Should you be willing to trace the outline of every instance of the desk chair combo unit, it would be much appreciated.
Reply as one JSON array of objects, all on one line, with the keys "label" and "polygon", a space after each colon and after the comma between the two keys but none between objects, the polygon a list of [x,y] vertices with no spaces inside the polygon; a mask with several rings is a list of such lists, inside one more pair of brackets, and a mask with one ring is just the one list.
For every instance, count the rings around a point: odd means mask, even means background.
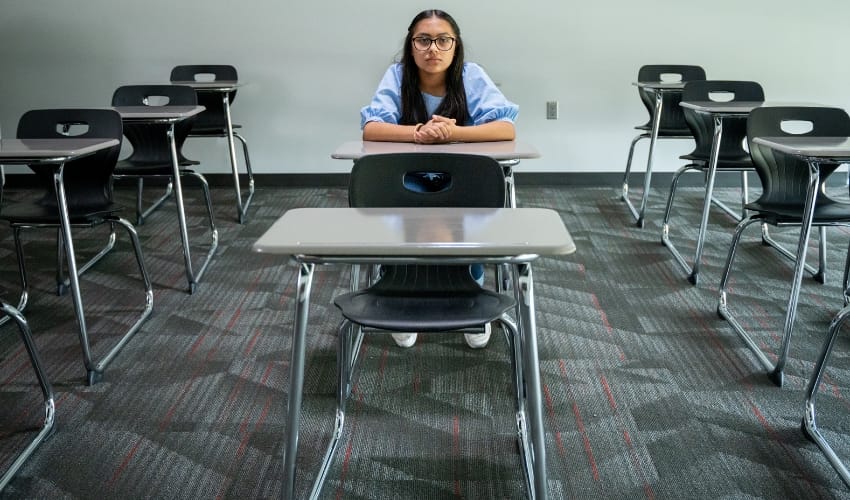
[{"label": "desk chair combo unit", "polygon": [[[79,329],[79,336],[89,386],[100,379],[106,366],[137,331],[153,309],[153,292],[143,260],[141,246],[134,226],[116,214],[122,208],[113,202],[112,176],[120,150],[122,135],[121,117],[116,111],[105,109],[50,109],[29,111],[19,121],[16,140],[3,140],[0,149],[0,164],[26,164],[33,170],[42,194],[38,199],[9,204],[0,211],[0,218],[10,223],[13,232],[22,288],[18,309],[22,310],[27,303],[28,286],[24,252],[21,235],[24,228],[58,228],[59,259],[57,277],[60,293],[64,290],[61,255],[67,260],[68,279]],[[115,240],[115,225],[123,226],[130,237],[144,288],[144,306],[140,315],[108,353],[97,363],[92,357],[78,277],[110,251]],[[81,268],[77,267],[71,227],[91,227],[108,223],[111,231],[108,246]]]},{"label": "desk chair combo unit", "polygon": [[[688,275],[688,280],[694,285],[698,284],[700,264],[707,229],[710,204],[714,202],[738,221],[742,217],[712,197],[717,172],[742,172],[742,207],[748,203],[747,172],[754,170],[749,153],[742,147],[746,137],[746,121],[751,109],[760,105],[764,100],[763,88],[756,82],[740,81],[698,80],[685,83],[680,102],[685,120],[695,140],[695,149],[690,153],[679,157],[690,162],[678,170],[673,177],[662,225],[662,242],[671,252]],[[691,171],[699,171],[705,175],[705,194],[693,261],[690,265],[670,239],[670,220],[677,188],[681,175]],[[722,96],[722,101],[715,100]]]},{"label": "desk chair combo unit", "polygon": [[[229,157],[232,171],[236,200],[237,216],[239,223],[245,223],[246,214],[253,197],[255,188],[246,139],[235,130],[242,127],[232,122],[231,113],[231,105],[235,98],[239,84],[236,67],[229,65],[181,65],[173,68],[170,79],[173,84],[187,85],[193,88],[197,94],[198,103],[206,109],[197,117],[190,130],[188,137],[227,138]],[[234,137],[240,141],[245,162],[248,185],[248,192],[244,201],[240,181],[240,176],[235,152]],[[199,163],[185,158],[181,155],[181,160],[190,164]]]},{"label": "desk chair combo unit", "polygon": [[[346,402],[352,390],[352,381],[364,332],[416,332],[479,331],[483,325],[496,320],[503,325],[510,348],[516,401],[516,421],[528,497],[547,498],[546,462],[542,414],[542,396],[536,344],[533,291],[530,262],[540,255],[573,253],[575,247],[557,213],[547,209],[504,208],[506,191],[503,168],[491,158],[465,155],[416,153],[392,155],[370,155],[357,160],[352,170],[349,187],[350,205],[350,209],[305,209],[288,211],[253,247],[257,251],[289,255],[299,266],[291,370],[284,472],[284,498],[295,498],[295,472],[305,359],[305,341],[310,289],[315,265],[328,263],[363,265],[381,264],[381,278],[363,290],[353,276],[352,291],[333,300],[344,316],[339,328],[337,408],[332,437],[309,496],[317,499],[343,430]],[[481,288],[470,276],[469,264],[509,264],[513,274],[511,295]],[[404,187],[404,178],[422,172],[440,172],[440,179],[424,192],[413,192]],[[507,314],[513,310],[516,322]]]},{"label": "desk chair combo unit", "polygon": [[[811,107],[783,107],[753,108],[747,122],[747,139],[753,165],[761,181],[763,191],[759,199],[744,206],[750,213],[737,225],[731,244],[719,288],[718,314],[730,324],[769,373],[769,378],[780,387],[783,382],[783,372],[789,351],[811,227],[850,226],[850,205],[829,198],[824,189],[825,179],[843,163],[850,160],[850,149],[834,151],[823,145],[835,144],[836,137],[845,138],[850,135],[850,118],[845,111],[837,108]],[[729,308],[728,286],[736,252],[743,233],[753,223],[777,226],[801,226],[800,234],[794,258],[795,263],[784,323],[782,344],[775,363],[770,360],[739,322]],[[813,143],[821,146],[822,154],[796,149],[794,143]],[[850,302],[848,291],[848,268],[846,262],[843,280],[844,304]],[[789,124],[809,123],[811,127],[808,131],[798,133],[790,129]],[[825,266],[823,245],[818,259]]]},{"label": "desk chair combo unit", "polygon": [[[179,163],[178,149],[189,133],[192,118],[204,109],[198,106],[194,90],[187,86],[167,85],[130,85],[117,88],[112,96],[112,105],[119,111],[124,122],[124,133],[133,148],[132,155],[118,162],[114,175],[115,179],[132,178],[138,181],[137,206],[137,216],[141,220],[161,205],[168,195],[159,199],[146,211],[142,211],[142,183],[144,179],[167,179],[174,192],[189,293],[193,293],[216,251],[218,243],[218,232],[214,220],[209,186],[204,176]],[[196,274],[193,269],[181,180],[185,176],[192,177],[200,183],[205,201],[210,237],[210,243],[205,257]]]},{"label": "desk chair combo unit", "polygon": [[4,489],[18,471],[41,443],[46,439],[51,436],[54,430],[55,404],[53,390],[43,368],[41,360],[35,345],[29,325],[25,317],[14,307],[4,302],[0,302],[0,311],[6,317],[16,323],[44,399],[44,418],[41,428],[32,439],[24,448],[0,478],[0,493]]},{"label": "desk chair combo unit", "polygon": [[[651,119],[645,124],[634,127],[641,131],[631,142],[622,187],[621,198],[627,205],[639,228],[644,226],[645,212],[651,183],[652,167],[655,146],[658,139],[689,139],[694,138],[685,121],[679,103],[685,82],[696,80],[705,80],[706,76],[704,69],[698,66],[684,65],[645,65],[640,68],[636,85],[642,102],[649,113]],[[646,168],[644,174],[644,187],[639,207],[635,208],[629,197],[629,182],[635,146],[640,140],[646,138],[650,139]]]}]

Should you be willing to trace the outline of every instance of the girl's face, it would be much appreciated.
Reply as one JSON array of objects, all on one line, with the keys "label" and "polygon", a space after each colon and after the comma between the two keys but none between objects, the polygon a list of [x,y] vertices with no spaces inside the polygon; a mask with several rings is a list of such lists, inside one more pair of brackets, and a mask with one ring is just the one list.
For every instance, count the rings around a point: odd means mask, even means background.
[{"label": "girl's face", "polygon": [[[453,31],[450,24],[446,21],[437,17],[431,17],[419,21],[413,29],[412,41],[413,45],[412,49],[414,60],[421,73],[436,74],[445,73],[453,61],[455,53],[455,44],[457,36]],[[419,49],[427,44],[429,45],[425,51]],[[449,50],[441,50],[449,46]]]}]

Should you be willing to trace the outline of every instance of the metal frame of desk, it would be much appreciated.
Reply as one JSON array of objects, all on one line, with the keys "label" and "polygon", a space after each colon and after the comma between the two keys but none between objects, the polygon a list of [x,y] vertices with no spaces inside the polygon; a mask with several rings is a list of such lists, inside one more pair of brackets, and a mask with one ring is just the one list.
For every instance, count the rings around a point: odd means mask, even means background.
[{"label": "metal frame of desk", "polygon": [[[118,145],[119,141],[115,139],[100,139],[64,138],[62,139],[0,139],[0,164],[15,165],[27,165],[34,164],[51,166],[54,170],[53,178],[59,212],[60,228],[64,244],[71,293],[79,329],[79,334],[87,376],[87,382],[91,385],[98,379],[106,367],[136,332],[151,313],[153,308],[153,295],[151,290],[147,291],[145,307],[140,317],[124,335],[120,341],[96,364],[92,358],[79,283],[79,271],[77,267],[66,194],[64,186],[64,167],[66,162],[93,154],[98,151]],[[17,308],[23,310],[26,297],[22,297],[23,303]]]},{"label": "metal frame of desk", "polygon": [[[230,105],[230,94],[243,85],[235,81],[218,80],[216,81],[172,81],[171,83],[177,85],[185,85],[192,88],[198,93],[216,93],[221,94],[225,114],[226,130],[225,138],[227,139],[228,149],[236,196],[237,210],[237,219],[240,224],[245,223],[247,211],[253,198],[255,190],[255,185],[246,146],[245,152],[246,162],[246,169],[248,177],[248,195],[243,203],[234,140],[235,135],[233,128]],[[245,144],[245,139],[240,136],[240,140]]]},{"label": "metal frame of desk", "polygon": [[[322,208],[293,209],[284,214],[252,247],[256,252],[288,255],[299,268],[293,334],[283,487],[283,497],[291,499],[295,494],[295,475],[304,373],[307,326],[312,279],[316,264],[338,264],[507,263],[513,267],[517,285],[514,289],[519,309],[518,321],[522,364],[518,377],[524,381],[528,401],[527,410],[518,400],[517,419],[518,431],[521,437],[531,434],[530,441],[523,438],[524,471],[530,498],[547,499],[546,462],[542,415],[542,399],[538,361],[533,283],[530,263],[540,255],[561,255],[573,253],[575,246],[558,213],[548,209],[463,209],[442,208],[392,208],[388,209]],[[435,240],[432,232],[418,232],[414,228],[443,226],[451,236]],[[311,498],[319,495],[323,473],[314,486]]]},{"label": "metal frame of desk", "polygon": [[174,185],[174,193],[176,201],[183,253],[187,279],[189,286],[189,294],[193,293],[216,251],[218,243],[218,234],[211,211],[210,214],[211,246],[197,274],[193,270],[181,181],[180,168],[174,134],[175,124],[200,113],[206,108],[202,106],[119,106],[113,108],[121,114],[122,121],[127,123],[152,124],[168,124],[167,137],[170,149],[172,162],[172,181]]}]

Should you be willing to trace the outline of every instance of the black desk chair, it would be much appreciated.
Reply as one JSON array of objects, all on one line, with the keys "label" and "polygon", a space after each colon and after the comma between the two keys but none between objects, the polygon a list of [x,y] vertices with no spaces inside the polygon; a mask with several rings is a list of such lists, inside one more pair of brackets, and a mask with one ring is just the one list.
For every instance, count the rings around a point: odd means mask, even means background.
[{"label": "black desk chair", "polygon": [[19,454],[0,479],[0,493],[7,486],[17,472],[43,441],[52,435],[54,431],[55,404],[53,391],[45,372],[33,339],[31,331],[25,317],[16,309],[8,304],[0,302],[0,312],[16,323],[44,398],[44,420],[40,430],[23,450]]},{"label": "black desk chair", "polygon": [[[516,326],[505,314],[517,306],[514,297],[481,288],[471,277],[468,264],[456,265],[381,265],[380,278],[366,289],[358,290],[353,277],[352,292],[335,298],[334,303],[340,310],[344,318],[339,328],[337,409],[335,431],[316,479],[311,497],[318,495],[342,433],[346,400],[350,394],[352,377],[365,328],[387,332],[441,332],[474,329],[480,330],[485,323],[498,320],[505,326],[512,355],[518,411],[524,411],[524,382],[521,374],[522,342]],[[386,154],[367,156],[356,161],[352,169],[349,186],[349,204],[353,207],[504,207],[506,191],[503,168],[496,161],[486,157],[472,155],[414,153],[410,154]],[[416,192],[405,187],[405,183],[419,184]],[[425,172],[438,175],[421,176]]]},{"label": "black desk chair", "polygon": [[[826,194],[824,185],[829,175],[839,167],[840,163],[823,162],[819,166],[819,186],[811,186],[810,167],[806,161],[753,142],[755,137],[777,137],[790,136],[815,137],[850,136],[850,116],[843,110],[836,108],[806,107],[766,107],[755,109],[750,113],[747,123],[747,140],[754,167],[761,181],[763,191],[759,199],[744,206],[751,213],[738,224],[734,233],[719,288],[720,294],[717,311],[722,318],[726,319],[769,372],[769,377],[777,385],[781,387],[795,318],[799,289],[795,283],[792,288],[787,308],[782,345],[775,364],[771,362],[738,321],[728,307],[727,289],[737,248],[744,230],[753,223],[766,224],[777,227],[803,225],[808,190],[817,190],[811,227],[850,225],[850,205],[833,199]],[[808,132],[794,133],[783,129],[783,122],[808,122],[813,127]],[[797,261],[808,244],[808,238],[801,238],[795,257]],[[847,290],[849,259],[845,266],[842,290]],[[819,258],[825,265],[824,250],[822,246]]]},{"label": "black desk chair", "polygon": [[[114,175],[115,179],[131,178],[136,179],[138,184],[136,213],[140,222],[164,202],[169,193],[159,199],[146,210],[142,210],[142,184],[144,179],[164,179],[169,181],[169,187],[176,185],[175,173],[171,146],[168,139],[170,123],[137,123],[129,122],[124,124],[124,133],[133,148],[130,156],[118,162]],[[112,98],[112,106],[166,106],[197,105],[196,93],[189,86],[171,85],[129,85],[116,88]],[[195,178],[201,186],[205,202],[211,241],[207,254],[194,281],[199,280],[215,252],[218,242],[218,232],[214,221],[211,197],[208,183],[204,176],[188,168],[184,165],[180,165],[179,176]],[[189,254],[187,227],[182,191],[175,196],[175,201],[178,207],[178,216],[184,253]],[[179,147],[185,140],[192,126],[191,119],[175,123],[173,132],[176,146]],[[189,292],[193,294],[196,284],[190,279]]]},{"label": "black desk chair", "polygon": [[[109,245],[78,271],[79,276],[110,251],[115,240],[115,224],[123,226],[131,239],[145,291],[145,305],[140,316],[108,353],[97,364],[92,359],[82,303],[78,290],[72,290],[88,383],[93,384],[102,374],[105,367],[136,332],[153,310],[153,292],[143,259],[141,246],[135,229],[132,224],[116,214],[123,208],[113,202],[112,178],[122,139],[122,123],[120,115],[115,111],[107,109],[50,109],[29,111],[22,116],[18,125],[17,135],[18,139],[55,138],[67,137],[78,129],[85,131],[72,137],[118,139],[119,145],[66,163],[63,168],[64,183],[71,227],[91,227],[105,223],[110,225]],[[24,228],[59,228],[61,224],[55,189],[53,167],[39,165],[29,165],[35,173],[41,193],[40,198],[7,205],[0,212],[0,218],[9,222],[13,232],[22,286],[22,294],[18,309],[23,310],[29,292],[21,234]],[[62,254],[67,250],[59,238],[58,280],[62,291]]]},{"label": "black desk chair", "polygon": [[[701,113],[685,107],[683,111],[685,120],[695,140],[695,149],[690,153],[679,157],[690,162],[677,170],[673,177],[662,225],[662,241],[689,275],[689,280],[694,284],[698,284],[699,268],[699,260],[706,233],[706,219],[700,222],[697,238],[697,252],[694,262],[689,266],[669,237],[671,216],[676,192],[681,175],[687,172],[698,171],[706,175],[706,192],[711,198],[714,178],[708,178],[708,174],[716,129],[716,119],[709,114]],[[742,172],[742,207],[748,203],[748,193],[747,172],[753,170],[752,162],[749,154],[744,148],[746,137],[746,115],[721,117],[722,134],[717,154],[716,172]],[[764,101],[764,91],[758,83],[749,81],[698,80],[686,82],[682,94],[681,101],[713,101],[716,94],[723,94],[726,98],[722,102],[746,101]],[[704,215],[711,201],[738,220],[742,217],[720,201],[712,199],[705,199]]]},{"label": "black desk chair", "polygon": [[[220,92],[198,87],[196,91],[199,104],[207,108],[196,118],[188,137],[229,138],[230,161],[234,180],[238,217],[240,223],[244,222],[247,210],[252,200],[255,189],[247,142],[245,138],[234,129],[241,129],[241,125],[232,123],[230,108],[238,91]],[[175,83],[203,81],[239,82],[236,68],[231,65],[181,65],[173,68],[169,79]],[[241,141],[248,182],[248,194],[243,202],[238,169],[232,140],[227,131],[232,130],[232,136]],[[181,161],[198,163],[184,158],[181,151]],[[201,76],[207,76],[212,80],[202,80]]]},{"label": "black desk chair", "polygon": [[[679,103],[681,99],[681,90],[661,90],[654,92],[638,86],[638,93],[649,114],[649,122],[635,127],[641,132],[631,141],[623,182],[621,198],[626,203],[635,219],[638,227],[643,227],[646,207],[651,181],[651,165],[653,153],[653,140],[649,151],[647,169],[644,173],[644,188],[639,209],[634,207],[629,198],[629,180],[635,146],[642,139],[652,139],[654,133],[657,139],[692,139],[692,134],[686,123]],[[666,76],[676,76],[672,81],[688,82],[694,80],[705,80],[706,76],[704,69],[698,66],[688,65],[644,65],[639,69],[638,82],[659,82]]]}]

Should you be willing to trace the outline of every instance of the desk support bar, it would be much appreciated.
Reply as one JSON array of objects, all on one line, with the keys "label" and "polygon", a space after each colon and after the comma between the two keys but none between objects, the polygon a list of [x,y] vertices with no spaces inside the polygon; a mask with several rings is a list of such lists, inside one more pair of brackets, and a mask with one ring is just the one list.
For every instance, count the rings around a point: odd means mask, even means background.
[{"label": "desk support bar", "polygon": [[301,407],[302,403],[306,349],[306,329],[309,312],[310,296],[315,265],[311,263],[300,263],[297,283],[295,320],[291,351],[290,383],[287,406],[287,420],[283,480],[283,497],[288,500],[295,500],[295,473],[297,454]]},{"label": "desk support bar", "polygon": [[824,373],[838,334],[846,321],[850,316],[850,306],[845,306],[833,319],[830,324],[829,331],[806,391],[806,398],[801,429],[806,436],[817,444],[846,485],[850,488],[850,473],[821,433],[817,426],[815,400]]},{"label": "desk support bar", "polygon": [[[255,188],[246,141],[241,135],[235,133],[233,129],[228,92],[223,92],[222,96],[226,122],[227,137],[230,161],[231,164],[236,198],[238,223],[243,224],[246,220],[246,214],[252,200],[254,194]],[[243,152],[246,163],[246,170],[248,178],[248,193],[247,197],[243,203],[236,157],[234,141],[234,137],[238,138],[242,144]]]},{"label": "desk support bar", "polygon": [[743,220],[736,228],[719,287],[720,293],[717,310],[718,314],[729,323],[751,350],[763,366],[769,373],[769,377],[776,385],[781,387],[783,382],[783,372],[789,351],[803,271],[805,267],[806,253],[811,230],[815,204],[819,183],[819,165],[815,162],[809,162],[809,176],[804,213],[801,226],[791,287],[787,303],[786,314],[783,330],[783,340],[776,363],[772,362],[750,336],[729,310],[727,303],[727,287],[732,266],[734,262],[735,252],[743,232],[752,223],[760,221],[756,219]]}]

